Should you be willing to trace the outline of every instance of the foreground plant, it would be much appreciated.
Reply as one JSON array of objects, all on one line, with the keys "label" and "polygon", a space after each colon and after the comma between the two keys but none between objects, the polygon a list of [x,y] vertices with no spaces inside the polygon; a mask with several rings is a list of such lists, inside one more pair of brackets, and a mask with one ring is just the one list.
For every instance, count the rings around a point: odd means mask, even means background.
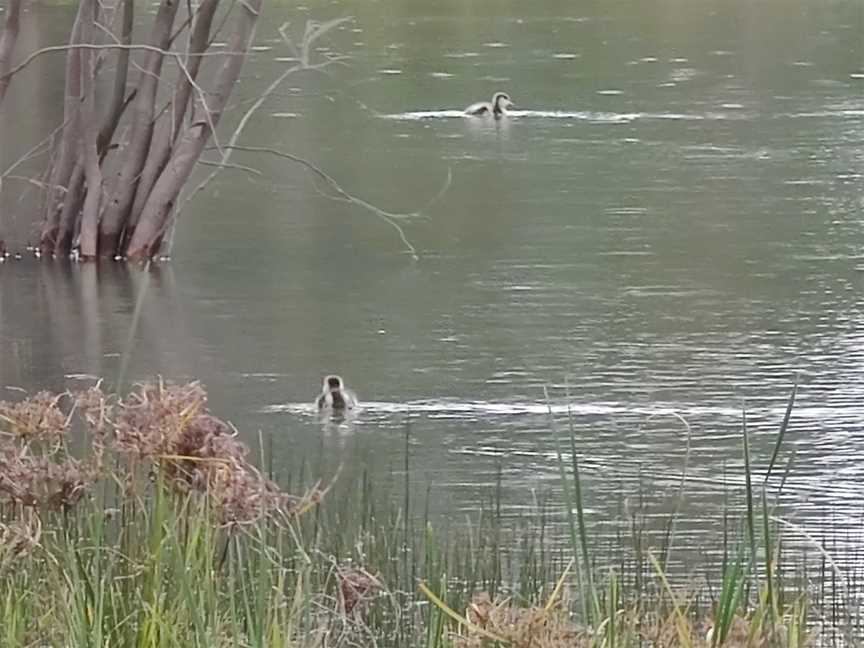
[{"label": "foreground plant", "polygon": [[[43,392],[15,403],[0,402],[0,501],[18,507],[69,511],[87,494],[94,494],[98,483],[110,478],[125,483],[125,497],[139,496],[150,483],[147,478],[158,477],[159,483],[173,492],[206,494],[225,525],[253,523],[276,513],[290,513],[309,503],[284,493],[247,460],[248,448],[237,439],[236,429],[208,413],[204,389],[197,383],[170,386],[161,382],[139,385],[124,399],[107,396],[98,385],[87,390],[55,394]],[[71,449],[75,445],[83,456],[76,457]],[[314,504],[322,493],[310,495]],[[106,453],[111,453],[113,460],[106,460]]]}]

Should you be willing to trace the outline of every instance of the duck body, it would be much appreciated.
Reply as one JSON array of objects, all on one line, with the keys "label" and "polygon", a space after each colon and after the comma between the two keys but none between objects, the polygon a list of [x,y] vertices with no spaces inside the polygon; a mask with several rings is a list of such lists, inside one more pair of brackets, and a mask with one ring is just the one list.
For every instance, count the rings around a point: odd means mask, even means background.
[{"label": "duck body", "polygon": [[329,375],[324,378],[323,382],[322,391],[316,401],[317,407],[319,411],[327,411],[342,412],[356,408],[358,404],[357,398],[355,393],[344,386],[344,382],[340,376],[334,375]]},{"label": "duck body", "polygon": [[501,92],[496,92],[493,97],[491,102],[480,102],[470,105],[464,110],[464,114],[468,116],[475,116],[479,117],[486,116],[491,116],[498,119],[506,115],[506,110],[514,106],[508,94]]}]

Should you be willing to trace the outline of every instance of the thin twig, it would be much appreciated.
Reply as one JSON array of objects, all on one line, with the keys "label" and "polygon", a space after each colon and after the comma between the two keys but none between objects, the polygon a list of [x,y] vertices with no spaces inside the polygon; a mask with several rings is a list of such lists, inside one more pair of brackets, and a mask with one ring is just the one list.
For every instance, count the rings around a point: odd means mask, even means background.
[{"label": "thin twig", "polygon": [[[22,61],[1,77],[0,80],[13,76],[25,68],[34,60],[42,55],[74,49],[91,49],[95,50],[114,49],[122,49],[148,51],[155,52],[174,59],[182,63],[182,54],[174,51],[162,49],[151,45],[143,44],[124,45],[116,43],[112,44],[86,44],[80,43],[45,47],[33,52]],[[206,52],[198,56],[244,56],[243,52]]]},{"label": "thin twig", "polygon": [[[11,173],[20,165],[36,157],[45,153],[47,151],[39,151],[44,147],[50,147],[51,142],[57,133],[61,131],[66,125],[65,121],[59,125],[48,135],[26,152],[9,166],[0,176],[0,193],[2,193],[3,187],[3,179],[7,177],[11,177]],[[15,178],[20,180],[20,177]]]},{"label": "thin twig", "polygon": [[67,193],[67,187],[60,185],[55,185],[51,187],[49,183],[42,182],[31,177],[15,175],[7,175],[4,177],[8,180],[12,180],[26,182],[42,189],[53,188],[61,193]]},{"label": "thin twig", "polygon": [[264,176],[263,172],[252,167],[231,163],[224,163],[221,161],[198,160],[198,164],[211,167],[216,167],[239,170],[258,176]]},{"label": "thin twig", "polygon": [[[230,156],[230,151],[235,148],[238,140],[246,125],[252,116],[287,77],[294,73],[304,70],[318,70],[329,64],[329,61],[315,66],[304,67],[301,63],[291,67],[274,80],[263,93],[256,98],[253,103],[243,116],[238,124],[227,145],[223,146],[223,160],[227,161]],[[217,168],[194,189],[189,193],[180,207],[176,212],[175,217],[179,215],[191,199],[208,185],[219,172]]]},{"label": "thin twig", "polygon": [[445,194],[452,181],[452,172],[448,167],[448,174],[443,187],[429,203],[421,210],[406,213],[390,212],[382,209],[346,191],[335,179],[313,163],[303,158],[269,147],[226,145],[225,149],[269,154],[296,162],[311,171],[328,185],[336,195],[327,195],[331,199],[344,201],[364,208],[373,213],[389,224],[398,232],[403,243],[415,260],[419,259],[416,249],[407,238],[402,228],[396,221],[419,217],[423,216],[422,211],[427,209]]}]

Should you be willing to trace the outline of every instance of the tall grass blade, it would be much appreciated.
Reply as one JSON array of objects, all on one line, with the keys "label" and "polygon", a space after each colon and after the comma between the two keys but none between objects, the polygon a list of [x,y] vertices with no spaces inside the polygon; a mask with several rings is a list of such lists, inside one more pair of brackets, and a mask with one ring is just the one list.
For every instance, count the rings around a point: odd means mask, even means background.
[{"label": "tall grass blade", "polygon": [[763,514],[763,523],[765,566],[766,604],[768,608],[769,620],[770,626],[772,630],[779,624],[779,612],[777,608],[776,594],[774,590],[773,555],[769,520],[770,516],[767,501],[766,491],[763,484],[761,491],[761,499]]},{"label": "tall grass blade", "polygon": [[756,565],[757,557],[757,550],[755,530],[755,520],[753,498],[753,493],[749,436],[747,425],[746,409],[742,411],[742,424],[743,448],[746,488],[746,516],[748,536],[750,548],[750,564],[752,568]]},{"label": "tall grass blade", "polygon": [[543,390],[547,406],[550,424],[555,442],[556,454],[563,494],[563,504],[565,508],[569,534],[570,546],[573,556],[576,560],[577,572],[579,576],[579,586],[582,595],[580,599],[583,610],[583,617],[591,622],[591,610],[588,603],[590,595],[586,583],[585,570],[590,569],[590,564],[580,565],[580,558],[579,544],[574,513],[573,496],[570,489],[570,483],[566,473],[566,468],[564,460],[558,431],[547,390],[545,386]]},{"label": "tall grass blade", "polygon": [[728,636],[737,610],[740,602],[746,580],[743,568],[743,548],[739,546],[737,553],[734,559],[724,565],[722,583],[715,616],[711,645],[715,647],[723,644]]},{"label": "tall grass blade", "polygon": [[787,430],[789,425],[798,387],[798,374],[796,374],[792,390],[785,413],[777,438],[764,480],[766,483],[771,475],[776,462]]},{"label": "tall grass blade", "polygon": [[575,434],[571,419],[569,434],[573,475],[574,501],[576,506],[578,527],[586,585],[592,606],[593,616],[588,616],[589,620],[593,619],[593,623],[598,623],[601,617],[600,602],[600,595],[595,586],[593,574],[593,565],[590,558],[588,543],[587,529],[584,512],[584,504],[578,460],[575,442]]}]

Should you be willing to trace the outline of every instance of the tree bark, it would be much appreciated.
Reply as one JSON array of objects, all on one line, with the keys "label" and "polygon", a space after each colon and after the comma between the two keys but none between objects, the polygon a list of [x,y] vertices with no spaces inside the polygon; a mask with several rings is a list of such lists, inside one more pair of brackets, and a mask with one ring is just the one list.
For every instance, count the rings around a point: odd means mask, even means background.
[{"label": "tree bark", "polygon": [[[100,224],[98,247],[100,255],[109,256],[117,255],[120,236],[133,203],[139,176],[144,165],[152,137],[155,103],[164,56],[161,52],[148,51],[140,77],[135,104],[132,129],[123,164],[111,191],[111,197]],[[155,19],[150,45],[165,51],[169,46],[172,28],[180,0],[162,0]]]},{"label": "tree bark", "polygon": [[170,157],[172,148],[183,125],[183,121],[202,60],[201,54],[208,49],[211,26],[220,0],[204,0],[199,7],[190,38],[186,63],[187,74],[180,73],[176,83],[173,99],[173,108],[170,121],[162,120],[157,126],[146,162],[142,171],[126,230],[126,239],[130,239],[148,197],[159,175],[164,169]]},{"label": "tree bark", "polygon": [[66,256],[71,252],[75,231],[82,204],[85,196],[84,192],[85,172],[83,162],[79,159],[76,163],[70,178],[67,190],[64,196],[58,221],[52,253],[56,256]]},{"label": "tree bark", "polygon": [[[113,90],[110,105],[105,115],[97,144],[101,156],[107,150],[125,107],[126,89],[128,76],[129,60],[131,52],[128,48],[118,50]],[[123,0],[121,34],[119,39],[120,43],[127,46],[131,45],[134,16],[134,0]]]},{"label": "tree bark", "polygon": [[[95,259],[97,252],[99,212],[101,202],[103,177],[101,172],[98,148],[98,140],[100,132],[95,83],[96,69],[94,51],[84,49],[82,53],[81,63],[82,71],[82,93],[84,97],[81,113],[82,130],[79,149],[84,168],[87,190],[81,218],[80,237],[80,253],[83,260]],[[94,16],[93,21],[86,23],[82,32],[82,41],[89,43],[95,42],[95,22],[96,0],[81,0],[82,4],[89,5],[88,12]]]},{"label": "tree bark", "polygon": [[138,225],[133,233],[126,250],[128,258],[132,260],[144,260],[158,253],[158,244],[169,223],[169,215],[183,186],[191,174],[204,148],[212,133],[211,128],[217,126],[233,88],[236,84],[254,34],[255,27],[263,0],[247,0],[238,4],[239,14],[226,48],[227,55],[216,77],[215,88],[209,104],[210,120],[199,120],[191,124],[185,131],[168,164],[159,176],[143,208]]},{"label": "tree bark", "polygon": [[20,26],[20,12],[22,4],[22,0],[8,0],[6,10],[6,18],[3,30],[0,34],[0,105],[2,103],[11,80],[7,75],[11,66],[11,58],[18,35]]},{"label": "tree bark", "polygon": [[86,19],[81,4],[77,13],[70,38],[71,48],[67,51],[66,68],[66,80],[64,94],[64,126],[61,133],[57,155],[50,173],[43,216],[43,225],[40,244],[43,254],[53,254],[58,240],[59,224],[64,196],[63,188],[68,186],[76,164],[77,134],[80,127],[81,71],[81,49],[74,47],[81,39],[82,21]]}]

